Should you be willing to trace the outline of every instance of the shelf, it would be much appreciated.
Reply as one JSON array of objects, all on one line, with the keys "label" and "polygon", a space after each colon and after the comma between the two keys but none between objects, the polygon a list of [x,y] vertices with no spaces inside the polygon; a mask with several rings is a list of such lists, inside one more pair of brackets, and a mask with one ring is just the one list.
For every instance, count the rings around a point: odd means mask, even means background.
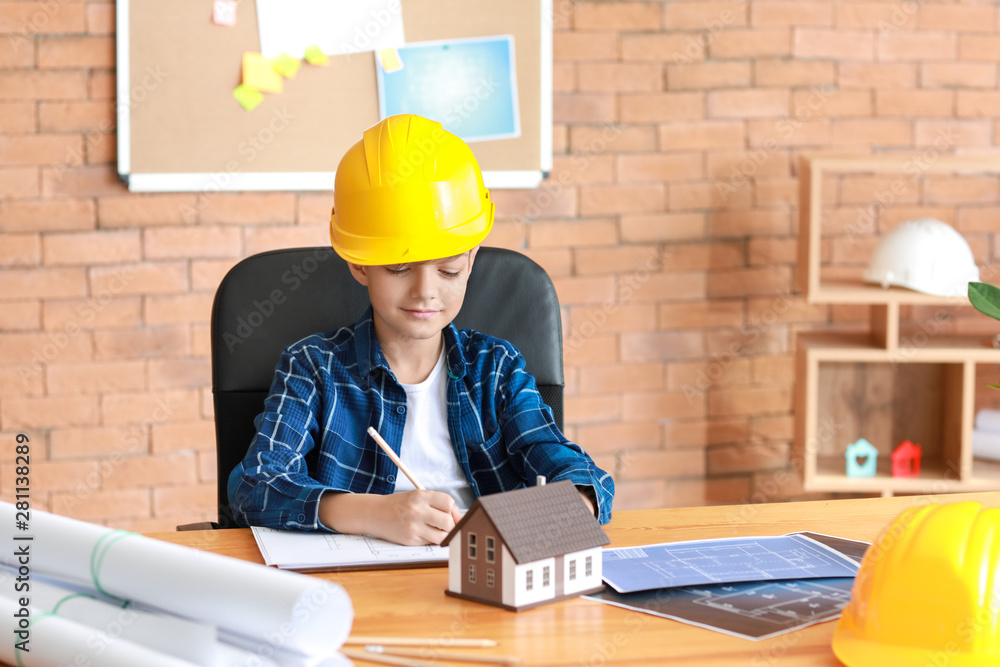
[{"label": "shelf", "polygon": [[863,333],[804,332],[799,335],[798,344],[810,358],[820,361],[851,361],[877,363],[960,363],[968,361],[979,363],[1000,363],[1000,350],[986,345],[987,339],[950,336],[939,336],[927,339],[923,345],[907,344],[889,349],[876,345],[871,334]]},{"label": "shelf", "polygon": [[855,281],[840,280],[836,281],[825,281],[821,280],[815,289],[809,291],[807,299],[810,303],[876,305],[896,304],[901,305],[931,305],[968,306],[970,302],[966,296],[942,296],[926,294],[903,288],[892,286],[885,288],[859,280]]},{"label": "shelf", "polygon": [[817,470],[809,486],[810,491],[868,493],[912,493],[916,494],[985,491],[1000,491],[1000,463],[976,460],[972,477],[966,480],[958,480],[955,472],[939,460],[923,462],[920,476],[911,478],[892,477],[890,473],[891,462],[880,454],[877,474],[872,477],[852,478],[845,475],[845,461],[843,457],[818,457]]}]

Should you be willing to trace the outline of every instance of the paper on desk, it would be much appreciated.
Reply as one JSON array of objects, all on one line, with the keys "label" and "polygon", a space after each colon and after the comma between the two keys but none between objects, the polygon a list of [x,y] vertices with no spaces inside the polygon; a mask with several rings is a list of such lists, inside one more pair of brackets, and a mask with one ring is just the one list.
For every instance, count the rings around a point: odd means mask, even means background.
[{"label": "paper on desk", "polygon": [[[107,594],[252,637],[278,637],[286,648],[306,654],[333,655],[347,637],[353,621],[353,607],[345,590],[333,582],[271,569],[260,565],[107,528],[32,509],[30,513],[30,532],[19,533],[15,542],[7,531],[8,543],[28,548],[32,572],[74,584],[102,590]],[[15,527],[15,507],[5,502],[0,504],[0,526]],[[15,549],[0,550],[0,561],[16,567]]]},{"label": "paper on desk", "polygon": [[793,534],[773,537],[725,538],[607,549],[603,551],[602,574],[605,582],[621,593],[676,587],[737,582],[840,577],[854,577],[858,569],[858,563],[835,550],[805,536]]},{"label": "paper on desk", "polygon": [[338,55],[398,47],[405,43],[401,6],[398,0],[256,0],[261,52],[266,57],[275,57],[283,52],[304,59],[306,47],[317,44],[324,54]]},{"label": "paper on desk", "polygon": [[264,527],[254,526],[252,530],[266,564],[285,569],[300,570],[324,570],[399,567],[433,564],[447,564],[449,551],[447,547],[431,546],[403,546],[369,536],[278,530]]}]

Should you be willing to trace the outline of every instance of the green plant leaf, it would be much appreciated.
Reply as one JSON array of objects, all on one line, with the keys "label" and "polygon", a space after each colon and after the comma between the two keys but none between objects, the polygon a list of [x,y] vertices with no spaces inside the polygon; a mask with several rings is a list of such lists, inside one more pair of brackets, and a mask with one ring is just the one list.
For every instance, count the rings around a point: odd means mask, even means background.
[{"label": "green plant leaf", "polygon": [[985,383],[986,386],[996,389],[1000,389],[1000,384],[992,383]]},{"label": "green plant leaf", "polygon": [[968,289],[968,296],[972,304],[976,309],[984,314],[996,319],[1000,320],[1000,289],[987,283],[974,282],[970,282]]}]

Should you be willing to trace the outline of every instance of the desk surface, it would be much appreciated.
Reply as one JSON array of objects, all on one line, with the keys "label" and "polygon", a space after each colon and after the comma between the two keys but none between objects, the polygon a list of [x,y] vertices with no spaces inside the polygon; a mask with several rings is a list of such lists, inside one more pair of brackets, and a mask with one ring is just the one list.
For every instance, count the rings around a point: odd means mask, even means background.
[{"label": "desk surface", "polygon": [[[499,647],[475,651],[520,656],[526,665],[601,667],[608,665],[648,666],[667,663],[671,665],[747,666],[798,665],[834,667],[840,664],[829,647],[836,622],[826,622],[764,641],[752,642],[670,620],[577,598],[517,613],[446,596],[447,568],[416,569],[319,574],[344,586],[353,599],[356,616],[352,632],[358,635],[491,638],[500,641]],[[632,511],[618,511],[605,529],[614,547],[707,538],[781,534],[806,530],[872,542],[883,527],[908,506],[927,503],[972,500],[1000,508],[1000,492],[986,493]],[[251,561],[263,563],[249,529],[158,533],[151,537]]]}]

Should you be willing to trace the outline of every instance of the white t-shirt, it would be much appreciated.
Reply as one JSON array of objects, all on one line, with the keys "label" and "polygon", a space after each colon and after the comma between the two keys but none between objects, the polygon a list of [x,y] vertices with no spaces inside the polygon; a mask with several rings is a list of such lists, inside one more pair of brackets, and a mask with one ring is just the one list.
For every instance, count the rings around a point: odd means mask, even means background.
[{"label": "white t-shirt", "polygon": [[[407,416],[405,421],[401,445],[400,458],[425,488],[447,493],[453,497],[459,509],[467,510],[475,500],[475,496],[457,459],[452,445],[447,423],[447,376],[445,372],[445,352],[443,348],[441,355],[427,379],[418,384],[401,384],[407,395]],[[398,473],[395,484],[395,493],[411,491],[415,488],[406,475]]]}]

